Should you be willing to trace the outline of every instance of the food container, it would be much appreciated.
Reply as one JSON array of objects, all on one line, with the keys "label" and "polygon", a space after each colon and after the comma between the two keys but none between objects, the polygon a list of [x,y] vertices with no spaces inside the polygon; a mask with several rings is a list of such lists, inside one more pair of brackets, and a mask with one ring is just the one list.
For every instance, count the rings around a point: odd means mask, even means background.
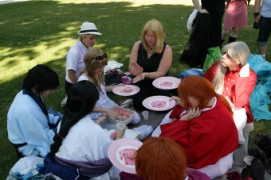
[{"label": "food container", "polygon": [[127,125],[134,117],[134,112],[131,110],[118,106],[114,107],[113,110],[117,112],[118,115],[115,117],[109,117],[109,120],[114,123],[122,122],[123,123]]}]

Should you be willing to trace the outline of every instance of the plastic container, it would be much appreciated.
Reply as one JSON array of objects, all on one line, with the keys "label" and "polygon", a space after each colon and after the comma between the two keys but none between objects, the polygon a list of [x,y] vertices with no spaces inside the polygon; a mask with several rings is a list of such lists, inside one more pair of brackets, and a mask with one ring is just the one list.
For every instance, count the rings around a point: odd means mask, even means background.
[{"label": "plastic container", "polygon": [[116,107],[113,108],[114,111],[117,111],[118,114],[117,117],[109,117],[109,119],[112,123],[116,123],[121,122],[127,125],[134,117],[134,112],[131,110],[118,106]]}]

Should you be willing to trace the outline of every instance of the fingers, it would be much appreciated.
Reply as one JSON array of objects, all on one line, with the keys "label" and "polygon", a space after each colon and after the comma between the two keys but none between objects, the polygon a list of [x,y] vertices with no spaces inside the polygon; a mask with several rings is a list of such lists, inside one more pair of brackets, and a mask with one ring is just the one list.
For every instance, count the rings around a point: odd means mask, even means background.
[{"label": "fingers", "polygon": [[197,107],[193,107],[188,110],[189,117],[193,118],[197,117],[201,114],[201,110]]}]

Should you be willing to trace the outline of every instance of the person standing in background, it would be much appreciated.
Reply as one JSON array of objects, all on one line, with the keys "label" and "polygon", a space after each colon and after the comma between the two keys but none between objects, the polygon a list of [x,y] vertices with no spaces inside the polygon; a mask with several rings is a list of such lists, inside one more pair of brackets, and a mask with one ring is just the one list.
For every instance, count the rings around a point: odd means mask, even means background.
[{"label": "person standing in background", "polygon": [[258,44],[259,54],[265,58],[266,54],[267,47],[270,36],[271,30],[271,1],[269,0],[255,0],[254,9],[254,27],[255,29],[259,28],[259,32],[257,42]]},{"label": "person standing in background", "polygon": [[246,28],[247,26],[248,15],[247,0],[228,0],[227,2],[226,9],[224,17],[224,28],[222,32],[221,42],[221,46],[222,45],[227,35],[230,34],[228,41],[228,43],[233,42],[235,42],[238,36],[238,32],[240,28]]},{"label": "person standing in background", "polygon": [[182,54],[179,61],[185,61],[191,67],[202,67],[204,63],[206,56],[208,52],[208,48],[220,46],[221,43],[222,21],[225,9],[225,0],[201,0],[201,6],[199,0],[192,0],[193,4],[194,4],[194,8],[198,10],[196,17],[193,22],[192,31],[188,41],[185,46]]}]

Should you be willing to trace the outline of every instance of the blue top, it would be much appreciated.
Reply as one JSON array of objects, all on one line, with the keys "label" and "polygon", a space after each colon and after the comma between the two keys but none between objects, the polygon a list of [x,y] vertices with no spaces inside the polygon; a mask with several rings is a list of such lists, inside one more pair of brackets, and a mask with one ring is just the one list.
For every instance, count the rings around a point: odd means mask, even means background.
[{"label": "blue top", "polygon": [[[53,130],[49,128],[48,121],[48,114],[46,115],[32,97],[27,94],[23,94],[23,90],[17,94],[12,103],[8,112],[7,117],[7,122],[8,138],[11,143],[16,144],[20,144],[27,143],[18,149],[24,156],[39,155],[43,157],[47,155],[50,150],[50,146],[53,142],[53,138],[55,134]],[[36,155],[37,150],[41,153]]]}]

